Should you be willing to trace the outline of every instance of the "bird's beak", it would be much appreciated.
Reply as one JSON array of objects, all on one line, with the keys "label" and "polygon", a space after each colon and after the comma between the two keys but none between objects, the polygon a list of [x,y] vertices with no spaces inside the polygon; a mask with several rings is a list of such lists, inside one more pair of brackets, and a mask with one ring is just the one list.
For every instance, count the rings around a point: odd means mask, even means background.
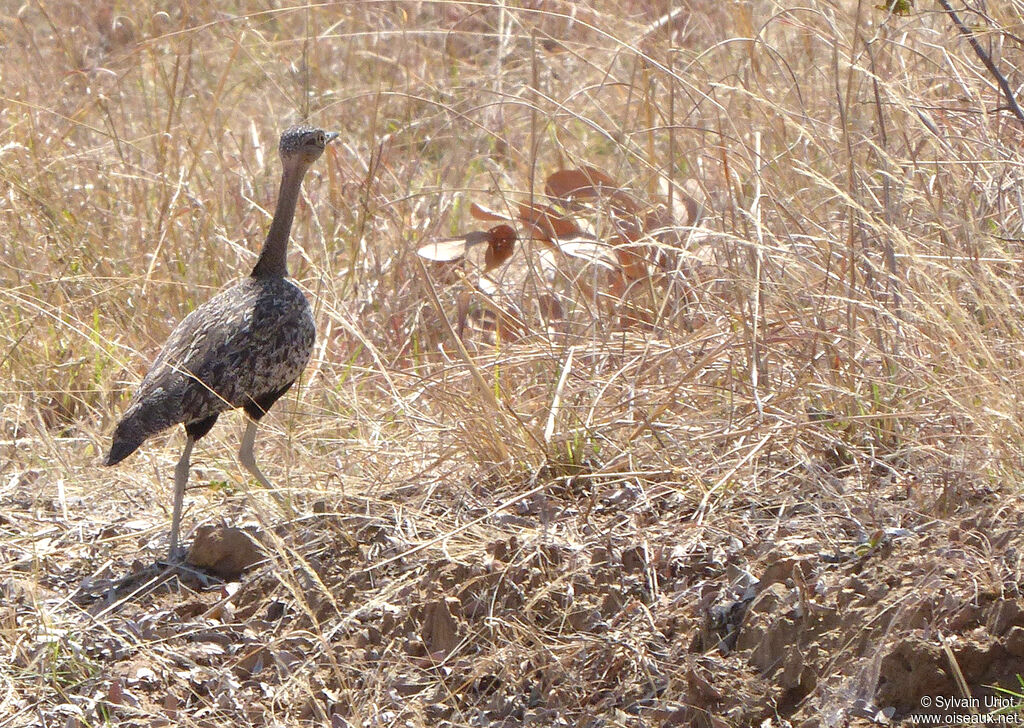
[{"label": "bird's beak", "polygon": [[340,136],[340,132],[326,132],[325,135],[327,144]]}]

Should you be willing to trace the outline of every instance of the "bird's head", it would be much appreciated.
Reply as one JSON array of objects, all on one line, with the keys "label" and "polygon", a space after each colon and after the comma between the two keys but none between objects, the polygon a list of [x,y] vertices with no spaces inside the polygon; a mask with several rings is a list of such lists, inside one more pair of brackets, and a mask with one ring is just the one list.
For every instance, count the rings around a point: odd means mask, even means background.
[{"label": "bird's head", "polygon": [[322,129],[300,125],[291,127],[282,134],[279,144],[279,153],[286,166],[290,163],[299,163],[302,167],[306,167],[320,157],[329,142],[338,137],[338,132],[326,132]]}]

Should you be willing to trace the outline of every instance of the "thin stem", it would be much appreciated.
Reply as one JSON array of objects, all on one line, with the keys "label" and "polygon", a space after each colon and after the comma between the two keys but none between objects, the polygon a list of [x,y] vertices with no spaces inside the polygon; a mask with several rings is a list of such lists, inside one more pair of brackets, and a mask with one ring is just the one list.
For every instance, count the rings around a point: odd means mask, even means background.
[{"label": "thin stem", "polygon": [[987,53],[982,47],[971,31],[963,22],[947,0],[937,0],[949,16],[959,31],[968,41],[977,55],[995,79],[1006,97],[1010,109],[1024,126],[1024,112],[1018,104],[1007,80]]}]

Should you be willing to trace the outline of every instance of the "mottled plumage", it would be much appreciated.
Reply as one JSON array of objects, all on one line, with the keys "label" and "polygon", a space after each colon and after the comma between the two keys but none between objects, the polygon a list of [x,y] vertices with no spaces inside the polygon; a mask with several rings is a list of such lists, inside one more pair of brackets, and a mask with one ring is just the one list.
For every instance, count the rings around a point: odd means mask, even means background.
[{"label": "mottled plumage", "polygon": [[134,395],[115,432],[107,464],[116,464],[137,449],[148,437],[174,425],[203,422],[228,409],[243,407],[256,420],[292,385],[306,365],[313,349],[315,330],[310,306],[304,294],[291,282],[283,278],[256,278],[248,277],[196,309],[177,325]]},{"label": "mottled plumage", "polygon": [[256,422],[290,388],[309,360],[316,334],[310,305],[300,289],[285,278],[287,243],[302,178],[309,165],[321,155],[327,143],[338,135],[301,125],[289,129],[281,136],[279,151],[284,168],[277,206],[266,241],[251,275],[197,308],[175,327],[132,399],[123,418],[116,427],[105,465],[115,465],[136,450],[149,437],[178,423],[185,425],[187,445],[175,471],[175,498],[171,532],[171,559],[175,559],[182,501],[193,443],[208,432],[222,411],[242,407],[251,419],[241,442],[240,461],[263,485],[271,487],[256,465],[252,452]]}]

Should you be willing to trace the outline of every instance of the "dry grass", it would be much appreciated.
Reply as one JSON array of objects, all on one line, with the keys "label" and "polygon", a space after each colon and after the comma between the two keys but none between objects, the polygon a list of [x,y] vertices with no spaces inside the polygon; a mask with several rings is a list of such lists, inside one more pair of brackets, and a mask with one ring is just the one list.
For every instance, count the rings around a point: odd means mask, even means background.
[{"label": "dry grass", "polygon": [[[735,585],[735,568],[757,571],[760,545],[801,534],[829,554],[877,544],[877,531],[954,523],[998,493],[997,513],[1014,510],[1024,469],[1021,128],[1004,110],[994,81],[944,15],[925,7],[894,17],[868,3],[691,2],[664,28],[650,25],[669,7],[633,1],[528,3],[368,2],[274,8],[257,4],[120,4],[99,0],[78,5],[34,2],[0,11],[0,280],[2,408],[0,652],[0,725],[157,724],[161,716],[181,725],[444,724],[641,725],[718,708],[694,704],[693,623],[677,617],[684,604],[709,609],[708,584]],[[181,433],[155,439],[118,469],[99,468],[99,457],[130,393],[176,320],[252,266],[277,193],[276,136],[285,125],[304,119],[344,134],[309,176],[294,231],[290,270],[314,302],[320,340],[302,384],[265,419],[257,457],[304,510],[323,500],[329,514],[279,530],[271,565],[245,582],[229,617],[201,614],[219,595],[155,592],[111,611],[87,598],[93,585],[163,551],[171,472]],[[463,285],[425,277],[414,252],[422,244],[474,228],[469,202],[503,210],[539,195],[549,171],[591,163],[651,201],[665,183],[697,178],[709,200],[700,232],[676,251],[679,267],[638,287],[629,305],[541,275],[530,240],[498,274],[497,306],[518,318],[518,337],[499,337],[479,324],[485,304],[471,300],[464,358],[451,337]],[[255,516],[235,454],[241,420],[227,416],[196,451],[185,525]],[[1024,74],[1024,3],[1012,0],[971,21],[1012,85]],[[788,714],[805,698],[842,702],[803,682],[729,722]],[[587,599],[606,557],[631,573],[616,598]],[[567,310],[556,326],[541,317],[539,300],[556,289]],[[736,697],[759,680],[737,666]],[[517,587],[515,600],[489,580],[495,572]]]}]

